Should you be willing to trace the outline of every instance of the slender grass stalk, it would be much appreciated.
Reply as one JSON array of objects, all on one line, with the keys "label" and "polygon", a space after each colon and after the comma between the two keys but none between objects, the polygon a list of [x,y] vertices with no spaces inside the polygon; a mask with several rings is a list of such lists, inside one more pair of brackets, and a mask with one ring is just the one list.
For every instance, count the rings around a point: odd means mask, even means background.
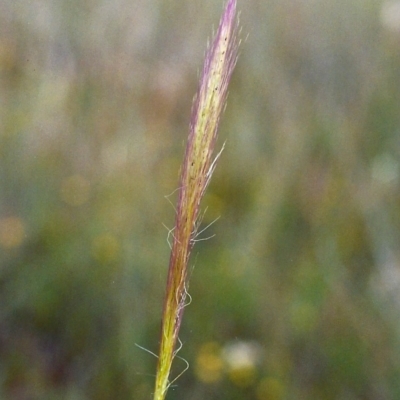
[{"label": "slender grass stalk", "polygon": [[218,158],[221,152],[213,156],[220,117],[225,106],[229,82],[237,60],[238,40],[238,23],[236,15],[236,0],[228,0],[217,31],[214,40],[208,48],[198,90],[193,103],[189,134],[184,158],[181,170],[178,198],[170,259],[162,321],[161,338],[154,396],[154,400],[163,400],[170,384],[169,377],[172,362],[177,351],[176,346],[184,308],[186,304],[188,280],[187,282],[188,262],[195,240],[199,223],[200,203],[215,167]]}]

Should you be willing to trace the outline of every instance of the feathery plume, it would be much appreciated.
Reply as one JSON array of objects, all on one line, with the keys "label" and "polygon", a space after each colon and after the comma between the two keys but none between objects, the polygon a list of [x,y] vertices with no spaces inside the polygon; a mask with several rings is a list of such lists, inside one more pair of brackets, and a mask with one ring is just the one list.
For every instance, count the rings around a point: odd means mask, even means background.
[{"label": "feathery plume", "polygon": [[178,350],[176,346],[184,308],[186,304],[188,283],[187,276],[189,257],[194,244],[197,231],[200,208],[200,203],[215,167],[218,158],[222,150],[215,157],[213,156],[219,122],[220,118],[225,106],[228,90],[228,85],[237,60],[238,44],[238,21],[236,15],[236,0],[228,0],[214,39],[207,51],[198,91],[193,102],[188,140],[180,177],[179,191],[168,274],[162,321],[161,339],[154,396],[154,400],[163,400],[170,385],[169,376],[172,362]]}]

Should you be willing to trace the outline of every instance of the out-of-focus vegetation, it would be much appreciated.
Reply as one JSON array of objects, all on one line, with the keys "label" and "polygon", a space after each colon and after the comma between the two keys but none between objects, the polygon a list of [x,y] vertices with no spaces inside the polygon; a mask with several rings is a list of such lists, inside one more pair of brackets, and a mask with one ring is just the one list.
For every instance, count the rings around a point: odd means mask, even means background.
[{"label": "out-of-focus vegetation", "polygon": [[[196,244],[190,292],[194,302],[186,310],[181,331],[182,355],[191,365],[169,393],[168,399],[212,400],[351,399],[386,400],[400,397],[400,5],[376,0],[271,0],[239,1],[244,38],[219,136],[227,143],[204,203],[204,227],[221,216],[203,235],[216,237]],[[165,196],[173,203],[188,127],[191,103],[211,26],[217,24],[223,5],[218,1],[187,2],[152,0],[79,1],[45,0],[29,2],[6,0],[0,4],[0,395],[1,399],[138,400],[151,398],[156,359],[134,343],[156,352],[169,252],[166,227],[173,227],[174,210]],[[175,375],[185,366],[175,359]]]}]

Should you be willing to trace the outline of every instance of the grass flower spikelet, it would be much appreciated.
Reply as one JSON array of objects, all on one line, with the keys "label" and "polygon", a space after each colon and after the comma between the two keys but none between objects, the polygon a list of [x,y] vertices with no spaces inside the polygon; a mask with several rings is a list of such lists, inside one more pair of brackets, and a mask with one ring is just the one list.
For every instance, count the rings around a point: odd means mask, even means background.
[{"label": "grass flower spikelet", "polygon": [[179,191],[168,274],[162,321],[161,339],[154,396],[154,400],[163,400],[170,384],[169,375],[173,359],[177,352],[176,346],[183,313],[187,297],[187,274],[189,257],[194,244],[197,229],[200,210],[200,203],[215,167],[218,158],[221,152],[214,156],[214,150],[220,117],[225,106],[228,90],[228,85],[237,60],[238,40],[238,24],[236,14],[236,0],[228,0],[217,31],[213,41],[207,50],[199,87],[193,103],[188,140],[180,177]]}]

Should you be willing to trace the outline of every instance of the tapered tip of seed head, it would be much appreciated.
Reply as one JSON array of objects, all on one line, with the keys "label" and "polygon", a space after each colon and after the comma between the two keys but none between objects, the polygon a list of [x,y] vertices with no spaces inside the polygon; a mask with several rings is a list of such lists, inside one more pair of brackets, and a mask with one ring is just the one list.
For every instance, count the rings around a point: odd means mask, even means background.
[{"label": "tapered tip of seed head", "polygon": [[[200,79],[200,85],[194,100],[192,108],[191,122],[190,126],[193,133],[200,120],[207,118],[210,120],[210,106],[217,111],[217,115],[215,127],[217,127],[219,115],[223,109],[227,94],[227,87],[237,60],[239,41],[239,23],[236,12],[236,0],[228,0],[225,5],[223,13],[216,33],[213,39],[208,45],[203,70]],[[205,124],[210,129],[210,123]],[[209,101],[213,99],[212,103]]]},{"label": "tapered tip of seed head", "polygon": [[235,16],[236,10],[236,0],[228,0],[225,10],[224,17],[227,18],[232,18]]},{"label": "tapered tip of seed head", "polygon": [[238,40],[239,30],[239,23],[238,18],[236,12],[236,0],[229,0],[226,4],[225,8],[219,27],[217,35],[217,39],[223,40],[227,42],[227,52],[229,55],[229,60],[228,65],[233,69],[235,65],[236,61],[239,44],[239,38]]},{"label": "tapered tip of seed head", "polygon": [[229,25],[227,26],[234,25],[234,21],[236,17],[236,0],[229,0],[226,4],[224,12],[222,16],[221,24],[220,25],[224,26]]}]

